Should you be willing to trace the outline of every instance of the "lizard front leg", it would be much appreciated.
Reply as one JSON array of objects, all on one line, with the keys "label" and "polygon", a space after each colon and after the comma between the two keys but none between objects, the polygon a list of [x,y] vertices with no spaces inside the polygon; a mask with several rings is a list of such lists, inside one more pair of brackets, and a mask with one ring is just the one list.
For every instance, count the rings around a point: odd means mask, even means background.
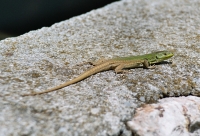
[{"label": "lizard front leg", "polygon": [[150,69],[154,69],[155,67],[155,65],[151,66],[148,60],[145,59],[143,63],[143,66],[146,68]]}]

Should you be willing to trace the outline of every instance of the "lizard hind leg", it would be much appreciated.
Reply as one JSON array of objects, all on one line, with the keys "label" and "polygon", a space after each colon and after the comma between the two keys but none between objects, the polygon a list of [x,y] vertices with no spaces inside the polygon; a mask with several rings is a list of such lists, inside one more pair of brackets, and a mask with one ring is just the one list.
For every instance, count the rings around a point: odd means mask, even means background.
[{"label": "lizard hind leg", "polygon": [[128,73],[128,71],[127,70],[123,70],[124,66],[125,68],[124,64],[121,64],[119,65],[114,69],[116,74],[121,73],[126,74],[124,73]]},{"label": "lizard hind leg", "polygon": [[89,64],[95,66],[99,65],[106,61],[106,59],[102,58],[100,60],[96,61],[92,62],[94,61],[89,61],[81,63],[82,64],[77,64],[77,66],[82,66],[86,64]]},{"label": "lizard hind leg", "polygon": [[91,64],[95,66],[97,66],[101,64],[106,61],[108,61],[104,58],[99,59],[98,61],[92,62],[88,62]]}]

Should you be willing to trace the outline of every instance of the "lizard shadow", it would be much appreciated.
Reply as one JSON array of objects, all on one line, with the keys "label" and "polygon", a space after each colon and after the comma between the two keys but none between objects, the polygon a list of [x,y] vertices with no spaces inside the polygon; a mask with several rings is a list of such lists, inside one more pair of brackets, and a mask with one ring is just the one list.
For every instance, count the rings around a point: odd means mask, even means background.
[{"label": "lizard shadow", "polygon": [[162,65],[165,64],[163,65],[168,64],[172,64],[172,62],[164,61],[154,64],[157,65]]},{"label": "lizard shadow", "polygon": [[[171,66],[172,62],[165,61],[161,61],[163,62],[159,62],[152,65],[154,66],[161,65],[167,65],[168,64],[169,65],[170,64]],[[143,66],[144,69],[149,69],[147,68]]]},{"label": "lizard shadow", "polygon": [[[171,66],[172,62],[165,61],[161,61],[163,62],[156,63],[150,66],[163,65],[165,65],[170,64]],[[146,68],[143,64],[143,66],[139,66],[131,69],[141,68],[148,69],[150,68]]]}]

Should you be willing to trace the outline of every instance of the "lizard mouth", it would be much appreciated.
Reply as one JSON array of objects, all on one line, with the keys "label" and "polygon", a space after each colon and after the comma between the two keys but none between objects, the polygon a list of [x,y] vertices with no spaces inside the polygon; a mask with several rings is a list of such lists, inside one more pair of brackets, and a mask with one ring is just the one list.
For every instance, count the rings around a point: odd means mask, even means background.
[{"label": "lizard mouth", "polygon": [[167,59],[172,57],[174,54],[170,53],[172,54],[168,54],[166,57]]},{"label": "lizard mouth", "polygon": [[165,57],[167,59],[171,58],[173,55],[169,55]]}]

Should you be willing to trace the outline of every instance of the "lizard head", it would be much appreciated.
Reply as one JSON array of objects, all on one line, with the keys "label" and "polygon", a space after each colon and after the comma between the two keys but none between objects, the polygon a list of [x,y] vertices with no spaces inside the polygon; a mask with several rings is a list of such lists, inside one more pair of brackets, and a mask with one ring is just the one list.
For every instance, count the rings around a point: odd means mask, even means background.
[{"label": "lizard head", "polygon": [[168,51],[157,51],[159,52],[155,52],[151,53],[154,55],[152,55],[152,59],[149,60],[150,64],[158,63],[164,60],[171,58],[174,54],[172,52]]},{"label": "lizard head", "polygon": [[156,57],[157,59],[161,59],[165,60],[171,58],[173,55],[173,53],[169,51],[160,51],[156,52]]}]

